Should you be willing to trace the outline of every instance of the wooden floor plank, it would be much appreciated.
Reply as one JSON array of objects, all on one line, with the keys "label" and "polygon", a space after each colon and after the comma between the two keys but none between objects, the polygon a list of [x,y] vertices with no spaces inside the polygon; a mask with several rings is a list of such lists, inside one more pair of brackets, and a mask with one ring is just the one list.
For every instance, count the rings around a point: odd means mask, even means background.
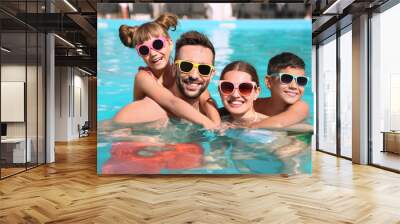
[{"label": "wooden floor plank", "polygon": [[205,176],[197,175],[154,176],[134,175],[98,176],[96,172],[96,137],[89,137],[73,142],[56,144],[56,163],[42,166],[0,181],[0,223],[386,223],[400,223],[400,175],[369,166],[354,165],[349,161],[318,152],[313,152],[313,174],[293,176],[287,178],[277,175],[268,176],[258,175]]}]

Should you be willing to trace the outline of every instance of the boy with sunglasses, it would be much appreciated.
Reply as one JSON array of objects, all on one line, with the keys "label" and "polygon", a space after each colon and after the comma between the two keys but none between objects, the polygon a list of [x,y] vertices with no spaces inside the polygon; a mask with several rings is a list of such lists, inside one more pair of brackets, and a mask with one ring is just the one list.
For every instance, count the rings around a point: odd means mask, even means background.
[{"label": "boy with sunglasses", "polygon": [[[305,76],[305,65],[303,60],[294,54],[288,52],[284,52],[271,58],[268,65],[268,73],[264,80],[266,85],[270,90],[271,96],[267,98],[256,99],[254,106],[256,111],[270,117],[252,124],[251,127],[256,128],[285,128],[303,122],[309,115],[309,105],[300,99],[304,93],[304,89],[308,82],[308,77]],[[312,127],[308,125],[301,126],[311,130]]]}]

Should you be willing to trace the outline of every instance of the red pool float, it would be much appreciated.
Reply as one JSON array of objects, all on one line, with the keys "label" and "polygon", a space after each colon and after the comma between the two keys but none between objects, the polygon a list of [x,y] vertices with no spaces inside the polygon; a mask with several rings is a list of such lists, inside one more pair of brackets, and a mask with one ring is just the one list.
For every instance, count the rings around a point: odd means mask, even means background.
[{"label": "red pool float", "polygon": [[196,168],[202,166],[203,150],[199,144],[189,143],[166,144],[135,142],[118,142],[113,144],[111,150],[111,157],[107,163],[102,168],[102,174],[154,174],[159,173],[163,169],[170,169],[175,170]]}]

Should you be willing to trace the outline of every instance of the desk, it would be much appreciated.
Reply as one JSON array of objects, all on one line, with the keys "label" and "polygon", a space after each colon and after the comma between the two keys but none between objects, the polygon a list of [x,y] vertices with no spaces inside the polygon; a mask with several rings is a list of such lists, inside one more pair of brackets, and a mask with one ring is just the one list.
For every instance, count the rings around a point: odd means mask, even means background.
[{"label": "desk", "polygon": [[400,131],[385,131],[380,133],[383,133],[383,151],[381,152],[390,152],[398,154],[400,154]]},{"label": "desk", "polygon": [[[6,139],[1,139],[2,150],[1,154],[4,159],[3,154],[10,154],[7,152],[11,152],[12,156],[12,161],[8,161],[8,162],[13,163],[20,163],[31,162],[31,139],[27,137],[27,141],[28,143],[26,149],[26,155],[25,152],[25,138],[4,138]],[[27,158],[27,161],[24,160]],[[6,161],[8,160],[6,157]],[[11,158],[8,159],[11,160]]]}]

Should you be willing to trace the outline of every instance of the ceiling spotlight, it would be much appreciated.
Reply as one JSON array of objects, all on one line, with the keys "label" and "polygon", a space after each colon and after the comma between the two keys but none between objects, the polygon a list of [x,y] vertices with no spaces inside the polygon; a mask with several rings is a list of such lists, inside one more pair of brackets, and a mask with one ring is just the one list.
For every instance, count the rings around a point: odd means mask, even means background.
[{"label": "ceiling spotlight", "polygon": [[332,4],[322,13],[323,15],[336,14],[336,15],[344,13],[343,12],[343,10],[353,3],[356,0],[337,0]]},{"label": "ceiling spotlight", "polygon": [[1,51],[3,51],[7,53],[10,53],[12,51],[4,47],[1,47]]},{"label": "ceiling spotlight", "polygon": [[67,1],[69,0],[64,0],[64,1],[74,12],[78,12],[78,10],[69,2]]},{"label": "ceiling spotlight", "polygon": [[78,67],[78,71],[79,70],[84,73],[90,76],[92,76],[92,74],[85,70]]},{"label": "ceiling spotlight", "polygon": [[74,45],[70,42],[60,36],[56,34],[53,35],[56,37],[66,44],[73,48],[75,48],[75,45]]}]

